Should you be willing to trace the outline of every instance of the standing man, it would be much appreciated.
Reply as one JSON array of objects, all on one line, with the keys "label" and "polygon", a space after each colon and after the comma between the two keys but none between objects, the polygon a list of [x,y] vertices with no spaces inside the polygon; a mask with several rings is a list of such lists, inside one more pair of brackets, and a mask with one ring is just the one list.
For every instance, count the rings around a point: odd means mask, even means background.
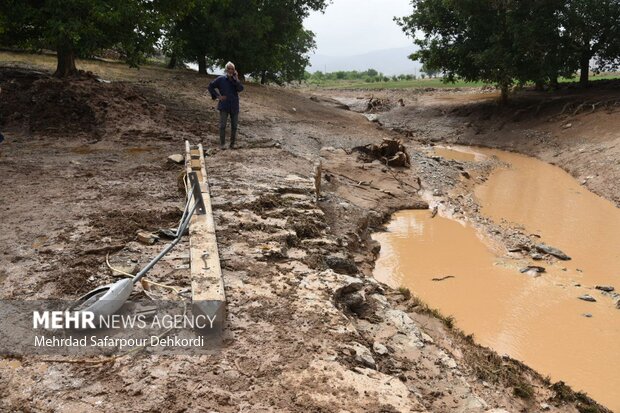
[{"label": "standing man", "polygon": [[225,136],[227,120],[229,114],[231,119],[231,129],[230,148],[234,149],[237,130],[239,113],[239,97],[238,93],[245,89],[238,79],[238,74],[233,63],[229,61],[225,66],[225,75],[219,76],[210,83],[208,87],[209,92],[213,100],[218,99],[218,109],[220,112],[220,124],[219,128],[220,136],[220,149],[225,150]]}]

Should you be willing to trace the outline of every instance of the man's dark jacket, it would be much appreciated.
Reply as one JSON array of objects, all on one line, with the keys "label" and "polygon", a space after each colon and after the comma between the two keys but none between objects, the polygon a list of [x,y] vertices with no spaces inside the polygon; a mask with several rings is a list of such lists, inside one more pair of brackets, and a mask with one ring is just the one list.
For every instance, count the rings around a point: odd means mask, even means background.
[{"label": "man's dark jacket", "polygon": [[226,96],[226,100],[220,100],[218,104],[218,110],[235,114],[239,112],[239,97],[238,92],[241,92],[244,88],[242,84],[237,80],[228,77],[224,75],[220,75],[209,84],[208,89],[211,96],[215,100],[219,95]]}]

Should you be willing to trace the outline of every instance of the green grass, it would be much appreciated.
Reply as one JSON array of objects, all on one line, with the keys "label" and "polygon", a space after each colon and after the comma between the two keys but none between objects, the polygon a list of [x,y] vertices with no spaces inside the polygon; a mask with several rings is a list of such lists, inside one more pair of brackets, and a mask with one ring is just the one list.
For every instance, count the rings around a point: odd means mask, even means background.
[{"label": "green grass", "polygon": [[380,82],[366,82],[362,80],[330,80],[308,83],[308,87],[315,87],[331,89],[394,89],[417,88],[445,88],[468,87],[481,87],[486,84],[483,82],[470,82],[458,81],[455,83],[445,83],[440,79],[424,79],[408,80]]},{"label": "green grass", "polygon": [[[620,72],[605,72],[595,75],[591,74],[589,78],[590,81],[616,79],[620,79]],[[576,76],[572,78],[565,78],[563,77],[559,79],[559,83],[578,83],[580,77]]]},{"label": "green grass", "polygon": [[[330,89],[398,89],[421,88],[465,88],[469,87],[476,88],[485,86],[490,84],[483,82],[473,82],[457,81],[454,83],[444,83],[441,78],[427,79],[404,80],[396,81],[391,80],[386,82],[372,82],[368,83],[362,80],[336,80],[312,81],[305,84],[307,87],[311,87]],[[595,75],[590,74],[590,81],[620,79],[620,72],[606,72]],[[571,78],[560,78],[559,82],[565,84],[580,82],[578,76]]]}]

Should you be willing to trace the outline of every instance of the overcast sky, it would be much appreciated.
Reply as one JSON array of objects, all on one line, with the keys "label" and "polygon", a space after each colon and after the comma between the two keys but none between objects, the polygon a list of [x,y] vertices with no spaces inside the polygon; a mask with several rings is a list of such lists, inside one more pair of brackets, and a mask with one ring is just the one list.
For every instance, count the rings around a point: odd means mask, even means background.
[{"label": "overcast sky", "polygon": [[400,17],[411,13],[412,7],[409,0],[334,0],[325,8],[325,14],[314,12],[305,20],[305,27],[314,32],[317,45],[316,54],[335,56],[344,56],[355,55],[382,49],[397,48],[411,45],[412,41],[393,20],[394,15]]}]

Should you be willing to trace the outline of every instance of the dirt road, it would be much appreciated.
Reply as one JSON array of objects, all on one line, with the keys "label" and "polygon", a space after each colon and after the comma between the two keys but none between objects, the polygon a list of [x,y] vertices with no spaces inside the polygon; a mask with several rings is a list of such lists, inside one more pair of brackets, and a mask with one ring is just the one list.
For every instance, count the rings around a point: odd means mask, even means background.
[{"label": "dirt road", "polygon": [[[49,77],[45,63],[39,70],[3,68],[0,72],[0,112],[7,141],[0,145],[1,207],[3,213],[0,241],[4,247],[0,259],[1,299],[68,298],[113,279],[105,264],[106,253],[114,263],[144,264],[158,247],[136,243],[136,231],[170,227],[179,218],[182,196],[177,181],[182,168],[166,161],[168,155],[182,151],[184,139],[205,145],[228,303],[227,335],[224,348],[214,356],[155,356],[144,352],[101,364],[51,362],[32,357],[0,359],[0,409],[34,411],[400,411],[576,411],[587,408],[606,410],[582,395],[576,395],[561,384],[552,385],[527,367],[477,346],[404,291],[394,291],[370,278],[378,247],[368,235],[382,226],[394,209],[428,207],[420,198],[420,181],[428,189],[459,184],[459,163],[435,161],[423,154],[421,143],[408,142],[412,168],[389,168],[378,162],[364,162],[353,147],[403,135],[380,128],[359,114],[336,108],[334,102],[281,88],[247,85],[242,98],[239,150],[217,151],[215,104],[204,93],[208,79],[184,72],[144,67],[139,73],[114,66],[94,66],[111,84],[88,78],[65,83]],[[180,264],[187,251],[182,247],[148,277],[157,281],[187,286],[189,271]],[[323,162],[323,193],[318,204],[314,202],[312,167],[320,157]]]}]

